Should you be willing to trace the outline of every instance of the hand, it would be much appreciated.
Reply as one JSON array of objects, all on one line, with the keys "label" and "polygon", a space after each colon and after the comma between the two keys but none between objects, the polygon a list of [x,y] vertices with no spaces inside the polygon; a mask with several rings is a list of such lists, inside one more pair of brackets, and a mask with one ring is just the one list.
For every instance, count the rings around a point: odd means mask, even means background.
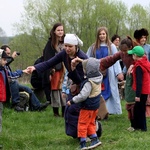
[{"label": "hand", "polygon": [[138,102],[140,102],[140,98],[139,97],[135,97],[135,101]]},{"label": "hand", "polygon": [[29,74],[28,69],[21,70],[23,71],[23,73]]},{"label": "hand", "polygon": [[130,75],[133,71],[133,69],[134,65],[130,65],[130,66],[127,72],[127,75]]},{"label": "hand", "polygon": [[71,69],[74,70],[79,63],[83,61],[81,58],[77,57],[75,58],[71,61]]},{"label": "hand", "polygon": [[70,101],[68,101],[67,104],[69,107],[71,105]]},{"label": "hand", "polygon": [[14,51],[12,55],[12,58],[16,58],[14,57],[18,56],[16,51]]},{"label": "hand", "polygon": [[62,98],[66,99],[67,98],[67,94],[62,92],[61,96],[62,94]]},{"label": "hand", "polygon": [[117,78],[119,81],[123,81],[124,80],[124,76],[123,73],[119,73],[117,76]]},{"label": "hand", "polygon": [[33,66],[29,66],[28,68],[27,66],[27,72],[30,74],[35,70],[37,69]]}]

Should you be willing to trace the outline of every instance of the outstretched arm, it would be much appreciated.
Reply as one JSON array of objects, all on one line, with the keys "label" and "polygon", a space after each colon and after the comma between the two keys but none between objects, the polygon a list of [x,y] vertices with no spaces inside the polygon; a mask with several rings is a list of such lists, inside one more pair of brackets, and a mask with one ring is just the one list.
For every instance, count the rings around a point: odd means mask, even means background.
[{"label": "outstretched arm", "polygon": [[100,70],[103,71],[110,67],[111,66],[116,63],[116,61],[120,60],[121,58],[121,52],[118,52],[113,55],[108,56],[104,58],[101,58],[100,61]]}]

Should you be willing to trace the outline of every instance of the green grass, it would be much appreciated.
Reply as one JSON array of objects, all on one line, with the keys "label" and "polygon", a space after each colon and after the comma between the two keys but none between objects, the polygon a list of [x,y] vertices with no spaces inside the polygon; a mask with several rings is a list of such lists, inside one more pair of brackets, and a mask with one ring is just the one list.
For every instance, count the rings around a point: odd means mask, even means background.
[{"label": "green grass", "polygon": [[[64,118],[57,118],[53,117],[52,108],[49,106],[45,111],[41,112],[28,112],[18,113],[12,110],[5,107],[3,114],[3,128],[2,133],[0,137],[0,144],[3,144],[3,150],[76,150],[79,146],[79,141],[68,136],[65,133]],[[149,140],[150,132],[150,120],[148,117],[147,119],[148,131],[146,132],[137,131],[133,132],[129,132],[126,130],[130,124],[127,118],[127,113],[125,109],[125,103],[126,102],[122,101],[123,115],[110,115],[107,121],[101,121],[102,125],[103,131],[102,135],[100,139],[103,144],[96,149],[101,150],[141,150],[141,149],[145,150],[149,150],[150,144]]]}]

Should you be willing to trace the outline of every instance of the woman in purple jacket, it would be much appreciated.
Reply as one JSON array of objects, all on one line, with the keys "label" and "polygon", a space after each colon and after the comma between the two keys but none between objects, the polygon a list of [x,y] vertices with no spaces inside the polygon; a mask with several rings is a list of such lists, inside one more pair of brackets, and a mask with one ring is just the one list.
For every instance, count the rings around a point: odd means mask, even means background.
[{"label": "woman in purple jacket", "polygon": [[[72,81],[72,82],[76,84],[80,84],[83,79],[84,79],[84,75],[83,68],[81,63],[78,64],[75,70],[72,71],[71,68],[71,60],[75,58],[76,57],[78,57],[82,59],[86,59],[88,58],[85,53],[81,50],[80,51],[80,46],[84,45],[83,44],[83,42],[79,39],[77,35],[73,34],[66,34],[65,38],[64,39],[64,50],[63,50],[50,59],[44,62],[38,64],[34,66],[30,66],[27,68],[29,73],[31,73],[35,70],[37,70],[37,72],[43,72],[48,69],[56,65],[61,62],[63,62],[65,67],[66,68],[68,72],[68,76]],[[77,125],[79,113],[80,109],[79,104],[75,104],[70,107],[66,106],[65,111],[65,120],[66,130],[66,134],[75,138],[77,137]],[[72,99],[73,95],[72,96],[71,93],[68,95],[68,99]]]}]

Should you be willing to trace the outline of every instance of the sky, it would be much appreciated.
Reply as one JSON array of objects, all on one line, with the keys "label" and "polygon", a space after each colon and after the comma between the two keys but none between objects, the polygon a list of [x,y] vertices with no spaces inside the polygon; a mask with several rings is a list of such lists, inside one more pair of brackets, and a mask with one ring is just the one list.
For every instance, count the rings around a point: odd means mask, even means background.
[{"label": "sky", "polygon": [[[16,34],[13,30],[13,24],[16,23],[20,23],[21,14],[23,14],[24,9],[23,4],[24,0],[0,0],[0,28],[2,28],[5,32],[7,36],[12,36]],[[122,1],[129,7],[133,6],[133,4],[139,4],[145,7],[146,5],[147,7],[150,3],[149,0],[119,0]]]}]

